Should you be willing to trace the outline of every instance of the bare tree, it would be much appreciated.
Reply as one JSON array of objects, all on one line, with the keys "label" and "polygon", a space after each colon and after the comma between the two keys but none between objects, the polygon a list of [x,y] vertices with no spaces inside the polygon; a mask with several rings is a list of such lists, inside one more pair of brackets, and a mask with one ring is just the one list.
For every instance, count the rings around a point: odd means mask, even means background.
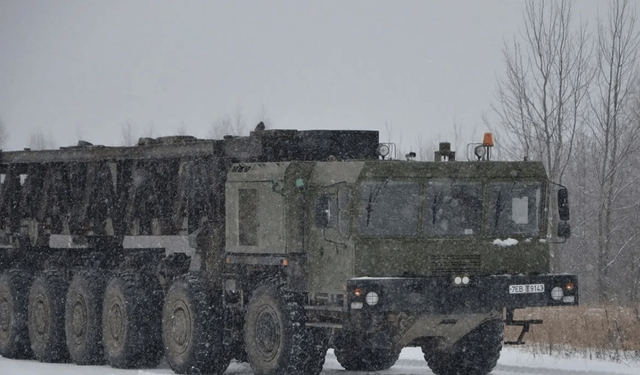
[{"label": "bare tree", "polygon": [[56,147],[56,143],[51,133],[45,135],[41,129],[37,129],[29,134],[29,139],[28,144],[30,149],[35,150],[39,150],[52,149]]},{"label": "bare tree", "polygon": [[180,135],[187,135],[187,129],[186,125],[183,120],[180,124],[180,126],[177,131],[177,134]]},{"label": "bare tree", "polygon": [[632,155],[638,152],[638,141],[640,137],[640,127],[632,106],[635,102],[638,86],[638,70],[637,66],[640,37],[636,28],[637,13],[626,1],[611,1],[606,21],[599,19],[596,46],[597,63],[594,90],[589,99],[592,117],[587,122],[594,141],[596,159],[593,174],[598,194],[597,199],[597,278],[598,294],[602,302],[609,300],[609,292],[607,287],[608,273],[614,263],[640,239],[640,230],[624,230],[622,218],[638,210],[638,205],[624,203],[624,194],[630,187],[638,183],[639,177],[624,172]]},{"label": "bare tree", "polygon": [[225,114],[218,117],[212,122],[208,134],[209,137],[215,139],[221,139],[227,135],[239,136],[247,133],[247,124],[244,115],[240,106],[238,106],[234,114],[232,115]]},{"label": "bare tree", "polygon": [[232,133],[234,135],[242,135],[246,133],[247,127],[247,126],[242,109],[239,105],[236,109],[235,114],[233,118],[232,125],[233,123]]},{"label": "bare tree", "polygon": [[121,128],[121,137],[122,145],[125,146],[134,146],[137,142],[132,125],[128,122],[126,125]]},{"label": "bare tree", "polygon": [[144,131],[142,135],[144,137],[152,138],[155,137],[156,131],[155,126],[153,122],[149,122],[148,126],[147,127]]},{"label": "bare tree", "polygon": [[209,137],[215,139],[221,139],[226,135],[232,135],[232,121],[230,115],[222,115],[213,120],[210,128],[208,134]]},{"label": "bare tree", "polygon": [[[506,76],[498,81],[496,98],[497,102],[492,108],[497,117],[497,127],[502,130],[501,137],[503,151],[515,158],[525,157],[543,162],[551,179],[560,184],[572,154],[576,135],[580,129],[581,116],[587,106],[586,96],[593,74],[589,62],[591,51],[589,47],[585,23],[575,24],[572,18],[572,2],[563,0],[554,2],[527,0],[524,18],[524,29],[519,40],[515,39],[511,44],[505,43],[503,50],[506,67]],[[557,204],[552,194],[550,206],[553,211]],[[556,218],[552,215],[550,230],[555,226]],[[554,261],[554,268],[559,265]]]},{"label": "bare tree", "polygon": [[271,119],[269,114],[264,105],[264,103],[261,103],[261,105],[255,116],[255,123],[257,124],[261,122],[264,124],[266,129],[268,129],[272,127],[272,119]]}]

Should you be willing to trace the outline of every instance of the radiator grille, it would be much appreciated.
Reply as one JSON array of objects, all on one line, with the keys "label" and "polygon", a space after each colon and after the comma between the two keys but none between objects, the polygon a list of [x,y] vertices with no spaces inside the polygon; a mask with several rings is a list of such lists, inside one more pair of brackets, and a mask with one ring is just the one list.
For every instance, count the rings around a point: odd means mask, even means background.
[{"label": "radiator grille", "polygon": [[480,255],[474,254],[463,254],[461,255],[442,255],[430,257],[431,269],[436,273],[446,273],[469,272],[476,272],[480,270],[481,264],[481,259]]}]

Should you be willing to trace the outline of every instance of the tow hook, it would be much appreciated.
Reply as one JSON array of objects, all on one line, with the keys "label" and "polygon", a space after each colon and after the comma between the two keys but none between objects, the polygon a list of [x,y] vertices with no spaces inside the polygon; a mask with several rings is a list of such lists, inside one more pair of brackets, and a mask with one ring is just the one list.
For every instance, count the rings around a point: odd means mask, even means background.
[{"label": "tow hook", "polygon": [[510,326],[522,326],[522,330],[517,340],[515,341],[505,341],[504,344],[507,345],[523,345],[526,343],[523,340],[525,333],[529,332],[531,324],[542,324],[543,320],[539,319],[527,320],[514,320],[514,309],[506,309],[506,318],[504,321],[505,325]]}]

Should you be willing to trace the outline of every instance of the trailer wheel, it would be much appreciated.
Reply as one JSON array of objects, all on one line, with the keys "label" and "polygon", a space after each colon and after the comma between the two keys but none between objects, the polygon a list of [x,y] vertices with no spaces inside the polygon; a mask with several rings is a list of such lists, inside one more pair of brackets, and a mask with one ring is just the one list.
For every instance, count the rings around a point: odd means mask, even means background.
[{"label": "trailer wheel", "polygon": [[25,271],[21,270],[8,270],[0,275],[0,355],[6,358],[23,359],[32,358],[33,354],[30,344],[28,326],[28,292],[31,281],[31,275]]},{"label": "trailer wheel", "polygon": [[324,358],[325,353],[319,350],[310,350],[309,340],[313,337],[304,325],[304,308],[300,296],[293,293],[286,292],[280,287],[273,284],[266,284],[255,289],[248,304],[244,328],[244,336],[245,348],[250,365],[256,375],[285,375],[302,373],[316,375],[320,373],[322,366],[320,355]]},{"label": "trailer wheel", "polygon": [[158,280],[153,276],[131,272],[123,272],[112,277],[105,288],[102,316],[102,336],[106,362],[115,368],[150,368],[157,367],[162,356],[161,329],[162,290]]},{"label": "trailer wheel", "polygon": [[389,369],[396,363],[399,357],[400,351],[389,350],[363,347],[337,347],[334,351],[337,359],[340,364],[345,370],[352,371],[380,371]]},{"label": "trailer wheel", "polygon": [[87,270],[76,273],[71,282],[67,294],[65,312],[65,323],[66,341],[70,356],[73,362],[80,365],[98,365],[104,363],[104,355],[102,343],[102,308],[105,283],[105,276],[103,272],[94,270]]},{"label": "trailer wheel", "polygon": [[36,276],[30,289],[28,306],[29,320],[28,324],[31,346],[35,358],[43,362],[66,362],[69,358],[69,353],[66,346],[64,317],[65,301],[68,286],[68,282],[60,271],[48,270]]},{"label": "trailer wheel", "polygon": [[196,275],[186,275],[173,282],[165,298],[163,311],[162,334],[167,359],[172,369],[178,374],[221,374],[226,370],[231,360],[223,345],[223,318],[221,293],[211,292],[206,290]]},{"label": "trailer wheel", "polygon": [[459,375],[466,374],[485,375],[492,371],[496,365],[499,358],[502,347],[504,325],[501,320],[492,320],[482,324],[469,333],[453,346],[452,350],[444,351],[427,347],[422,348],[427,363],[431,370],[437,375]]}]

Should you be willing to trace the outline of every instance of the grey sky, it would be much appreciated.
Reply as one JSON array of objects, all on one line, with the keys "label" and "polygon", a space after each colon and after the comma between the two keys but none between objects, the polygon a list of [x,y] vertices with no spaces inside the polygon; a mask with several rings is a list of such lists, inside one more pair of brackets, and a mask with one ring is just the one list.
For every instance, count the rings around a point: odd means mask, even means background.
[{"label": "grey sky", "polygon": [[[137,0],[69,1],[0,0],[0,116],[9,130],[8,150],[26,147],[30,133],[38,129],[53,136],[59,146],[75,144],[78,136],[97,144],[119,145],[122,127],[129,121],[140,133],[152,124],[156,135],[175,134],[183,123],[188,133],[205,138],[213,118],[241,110],[252,127],[260,107],[264,107],[276,128],[320,129],[330,128],[377,129],[386,141],[385,121],[391,125],[393,142],[401,142],[405,148],[416,148],[418,138],[428,142],[447,139],[455,122],[479,139],[485,130],[481,118],[493,99],[496,76],[503,73],[502,40],[512,38],[522,24],[523,1],[503,0],[461,1],[170,1]],[[596,19],[596,1],[578,1],[575,15]]]}]

